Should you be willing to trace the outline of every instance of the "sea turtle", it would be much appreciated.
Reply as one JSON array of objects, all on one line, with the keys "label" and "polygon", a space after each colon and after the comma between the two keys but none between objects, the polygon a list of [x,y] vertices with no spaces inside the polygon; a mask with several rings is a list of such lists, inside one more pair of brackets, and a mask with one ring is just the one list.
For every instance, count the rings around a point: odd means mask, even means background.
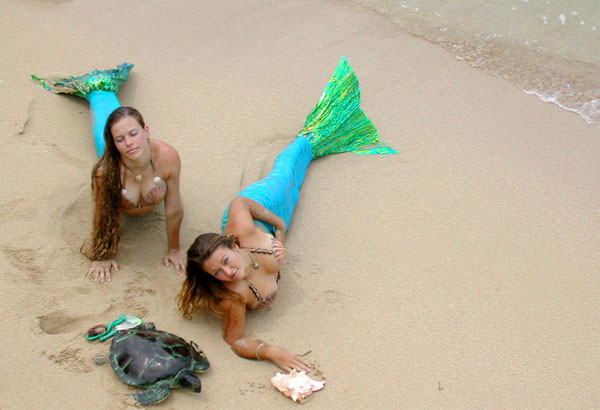
[{"label": "sea turtle", "polygon": [[169,395],[172,387],[189,387],[195,392],[201,392],[201,380],[192,372],[205,372],[209,369],[210,365],[205,355],[193,341],[189,343],[179,336],[164,331],[156,330],[152,324],[146,324],[139,327],[120,331],[115,335],[111,344],[109,358],[112,369],[120,380],[130,385],[147,388],[147,389],[133,395],[138,402],[143,405],[156,404],[166,399]]}]

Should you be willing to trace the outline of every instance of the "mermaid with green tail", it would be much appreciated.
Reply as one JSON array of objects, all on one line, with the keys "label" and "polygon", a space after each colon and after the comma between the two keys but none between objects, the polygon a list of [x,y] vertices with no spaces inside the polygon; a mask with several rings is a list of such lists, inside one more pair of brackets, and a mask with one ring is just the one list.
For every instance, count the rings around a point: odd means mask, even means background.
[{"label": "mermaid with green tail", "polygon": [[177,151],[167,143],[150,137],[150,130],[139,111],[131,107],[122,107],[116,95],[121,83],[126,80],[133,65],[125,63],[115,69],[99,70],[80,76],[74,76],[53,81],[33,75],[33,79],[41,83],[48,91],[76,95],[89,100],[94,124],[94,139],[99,159],[92,171],[92,185],[95,203],[92,239],[82,247],[82,251],[92,262],[88,275],[98,282],[111,281],[111,271],[120,268],[115,260],[120,234],[120,217],[122,213],[134,216],[148,214],[160,204],[164,203],[167,236],[167,252],[163,259],[165,265],[174,267],[177,272],[185,270],[186,256],[180,249],[179,234],[183,213],[179,190],[180,160]]},{"label": "mermaid with green tail", "polygon": [[360,93],[357,77],[343,57],[329,83],[298,136],[276,159],[272,172],[264,179],[247,187],[232,200],[222,220],[223,234],[209,233],[200,235],[189,248],[186,278],[178,297],[179,309],[187,319],[196,311],[207,311],[223,319],[224,337],[235,353],[244,358],[267,359],[285,371],[297,370],[310,371],[310,364],[299,355],[283,348],[245,337],[245,311],[272,307],[276,295],[281,267],[285,260],[285,238],[308,166],[314,158],[342,152],[352,152],[358,154],[393,154],[398,152],[380,141],[375,127],[360,108]]},{"label": "mermaid with green tail", "polygon": [[103,70],[96,70],[81,76],[72,76],[68,78],[53,80],[39,77],[35,75],[30,76],[37,81],[47,90],[56,93],[72,94],[87,99],[90,103],[91,111],[93,118],[93,122],[94,140],[98,157],[103,156],[105,144],[103,136],[105,123],[109,115],[121,105],[116,95],[121,85],[128,77],[133,65],[129,63],[123,63],[115,69]]}]

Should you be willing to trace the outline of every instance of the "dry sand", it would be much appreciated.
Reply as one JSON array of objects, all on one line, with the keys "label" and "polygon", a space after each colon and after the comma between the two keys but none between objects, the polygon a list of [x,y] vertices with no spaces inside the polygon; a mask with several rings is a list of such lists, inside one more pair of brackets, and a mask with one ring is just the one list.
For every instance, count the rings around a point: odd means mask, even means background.
[{"label": "dry sand", "polygon": [[128,62],[136,65],[118,95],[121,103],[141,109],[154,137],[176,146],[183,162],[182,194],[186,213],[181,233],[185,249],[199,232],[218,230],[222,211],[240,188],[266,174],[278,152],[297,134],[341,57],[346,56],[360,78],[364,109],[378,127],[382,139],[401,151],[397,156],[338,155],[317,160],[311,165],[288,237],[289,261],[273,311],[249,314],[247,333],[300,352],[312,350],[310,358],[327,378],[327,387],[304,406],[317,409],[600,409],[600,324],[599,293],[600,128],[584,123],[580,117],[525,94],[504,81],[486,75],[431,44],[407,35],[379,14],[332,0],[257,1],[3,0],[0,21],[3,55],[0,61],[1,129],[0,271],[2,283],[0,337],[0,409],[124,409],[134,407],[133,389],[120,382],[108,366],[96,366],[91,359],[109,345],[86,342],[82,333],[92,325],[113,320],[122,313],[136,314],[201,345],[213,366],[203,378],[203,392],[177,391],[159,407],[166,409],[272,409],[298,406],[268,385],[277,369],[270,363],[238,359],[221,338],[220,321],[202,314],[187,322],[177,313],[174,299],[183,278],[160,264],[166,246],[163,211],[126,221],[118,259],[121,266],[112,283],[99,285],[83,277],[90,263],[77,251],[90,229],[90,171],[95,160],[88,104],[84,99],[47,93],[28,75],[79,74]]}]

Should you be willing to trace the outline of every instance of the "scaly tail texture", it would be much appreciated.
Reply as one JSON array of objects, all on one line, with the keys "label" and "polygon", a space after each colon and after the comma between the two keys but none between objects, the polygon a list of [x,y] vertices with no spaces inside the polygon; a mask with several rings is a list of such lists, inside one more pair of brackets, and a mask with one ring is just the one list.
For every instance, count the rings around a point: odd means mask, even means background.
[{"label": "scaly tail texture", "polygon": [[[399,152],[380,142],[376,128],[360,108],[360,92],[358,79],[344,56],[340,62],[329,83],[323,92],[316,106],[308,116],[303,130],[299,134],[307,137],[313,150],[313,158],[326,155],[350,151],[359,154],[395,154]],[[364,148],[372,144],[372,148]]]},{"label": "scaly tail texture", "polygon": [[[247,187],[237,195],[252,199],[282,218],[286,224],[286,230],[289,229],[292,217],[308,167],[313,159],[321,156],[349,151],[359,154],[394,154],[398,152],[386,144],[380,143],[376,129],[360,108],[360,92],[357,78],[345,58],[342,58],[330,82],[323,93],[317,105],[309,115],[304,128],[296,139],[283,151],[277,157],[272,171],[267,177]],[[269,232],[274,233],[274,227],[256,219],[255,224]],[[222,229],[224,231],[228,218],[229,207],[223,216]],[[371,148],[363,148],[369,145],[375,145]]]},{"label": "scaly tail texture", "polygon": [[94,140],[98,156],[102,156],[105,144],[103,134],[106,121],[111,112],[121,106],[117,98],[116,94],[120,86],[128,77],[129,73],[133,67],[133,64],[127,63],[123,63],[115,69],[101,70],[96,70],[81,76],[72,76],[68,78],[54,80],[42,78],[32,74],[31,77],[42,85],[47,90],[54,93],[59,93],[72,94],[89,100],[93,119]]}]

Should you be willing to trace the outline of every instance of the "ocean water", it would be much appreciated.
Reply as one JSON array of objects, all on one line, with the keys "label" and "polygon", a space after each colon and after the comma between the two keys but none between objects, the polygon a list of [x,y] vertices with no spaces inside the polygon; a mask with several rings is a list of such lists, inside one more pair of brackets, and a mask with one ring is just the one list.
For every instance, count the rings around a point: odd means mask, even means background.
[{"label": "ocean water", "polygon": [[447,49],[459,59],[464,60],[488,73],[504,78],[514,83],[527,93],[534,94],[544,101],[554,103],[565,109],[576,112],[586,121],[600,126],[600,0],[345,0],[357,3],[384,14],[411,34],[422,37]]}]

